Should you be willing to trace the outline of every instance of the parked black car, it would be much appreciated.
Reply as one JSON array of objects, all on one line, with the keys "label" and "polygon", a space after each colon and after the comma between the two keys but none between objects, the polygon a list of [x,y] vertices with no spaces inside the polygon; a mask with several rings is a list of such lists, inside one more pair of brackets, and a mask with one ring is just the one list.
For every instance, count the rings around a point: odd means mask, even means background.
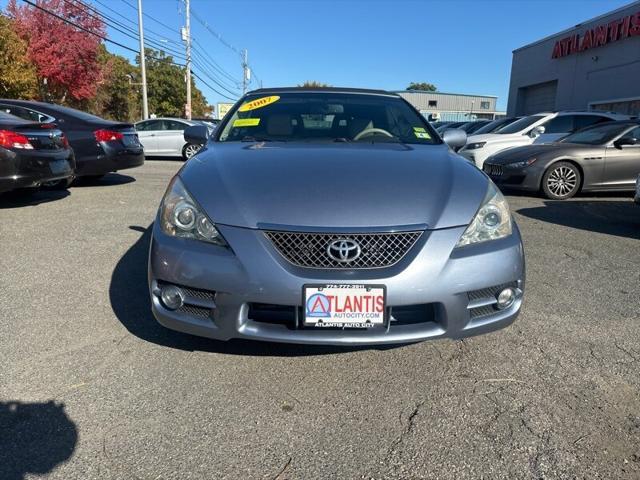
[{"label": "parked black car", "polygon": [[523,117],[502,117],[504,118],[497,119],[483,125],[472,134],[478,135],[498,132],[501,129],[518,120]]},{"label": "parked black car", "polygon": [[19,100],[0,99],[0,111],[34,122],[47,123],[55,123],[65,134],[74,152],[76,163],[76,175],[81,176],[98,178],[110,172],[136,167],[144,164],[144,150],[138,139],[137,134],[132,124],[110,121],[78,110],[49,103]]},{"label": "parked black car", "polygon": [[483,165],[483,169],[497,185],[514,189],[536,191],[541,190],[549,198],[558,200],[570,198],[580,191],[634,191],[635,181],[640,171],[640,120],[627,120],[603,123],[588,127],[570,135],[555,143],[530,145],[508,149],[489,157]]},{"label": "parked black car", "polygon": [[43,184],[59,182],[66,186],[74,176],[75,163],[73,152],[63,132],[53,123],[42,124],[35,122],[30,122],[0,111],[0,193],[22,188],[37,187]]},{"label": "parked black car", "polygon": [[490,123],[491,123],[491,120],[478,120],[469,122],[457,127],[456,128],[463,130],[470,136],[476,132],[476,131]]}]

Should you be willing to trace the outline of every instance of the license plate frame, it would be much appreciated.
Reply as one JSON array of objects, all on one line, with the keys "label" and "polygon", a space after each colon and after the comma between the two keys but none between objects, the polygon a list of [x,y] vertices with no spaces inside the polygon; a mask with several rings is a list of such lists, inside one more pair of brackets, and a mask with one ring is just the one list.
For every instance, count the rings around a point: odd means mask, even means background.
[{"label": "license plate frame", "polygon": [[51,173],[55,175],[65,173],[70,170],[70,166],[69,162],[65,159],[58,159],[50,162],[49,166]]},{"label": "license plate frame", "polygon": [[139,139],[137,135],[135,134],[124,134],[123,137],[123,144],[127,147],[136,147],[140,145]]},{"label": "license plate frame", "polygon": [[[337,284],[331,283],[321,284],[315,283],[313,284],[304,284],[302,288],[302,312],[301,324],[303,328],[320,329],[360,330],[381,329],[388,329],[389,319],[387,303],[387,290],[386,285],[380,284]],[[330,317],[322,316],[313,316],[309,314],[309,307],[307,303],[314,295],[321,292],[321,290],[328,291],[332,293],[344,294],[357,292],[359,294],[365,294],[370,292],[372,296],[382,295],[382,312],[330,312]],[[361,318],[359,322],[354,318],[345,318],[335,317],[336,314],[353,314],[356,313],[374,313],[382,317],[381,322],[378,318],[372,319]],[[333,301],[329,300],[330,308]],[[340,306],[344,307],[346,306],[343,302]],[[375,305],[376,300],[372,300]]]}]

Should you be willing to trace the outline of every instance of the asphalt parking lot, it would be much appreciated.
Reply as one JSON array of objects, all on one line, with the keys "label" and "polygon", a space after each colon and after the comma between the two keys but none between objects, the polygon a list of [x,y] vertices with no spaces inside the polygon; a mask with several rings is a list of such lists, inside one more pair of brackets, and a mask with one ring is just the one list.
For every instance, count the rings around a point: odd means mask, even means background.
[{"label": "asphalt parking lot", "polygon": [[254,478],[260,479],[381,478],[640,478],[640,210],[627,195],[581,196],[565,203],[530,196],[510,195],[509,200],[523,234],[527,257],[528,281],[524,311],[514,325],[503,331],[462,341],[437,341],[393,348],[326,348],[241,342],[220,343],[165,330],[151,318],[146,287],[146,264],[150,226],[167,183],[182,162],[149,160],[143,167],[107,176],[102,182],[75,187],[67,192],[41,192],[29,197],[11,195],[0,197],[0,354],[0,479],[19,479],[41,474],[60,479],[125,478],[129,479]]}]

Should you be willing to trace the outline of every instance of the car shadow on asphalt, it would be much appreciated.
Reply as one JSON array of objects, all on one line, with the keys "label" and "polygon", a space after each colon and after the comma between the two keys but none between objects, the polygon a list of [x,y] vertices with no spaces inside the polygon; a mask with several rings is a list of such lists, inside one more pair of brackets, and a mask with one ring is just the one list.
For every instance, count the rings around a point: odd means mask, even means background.
[{"label": "car shadow on asphalt", "polygon": [[23,480],[27,474],[43,475],[51,471],[57,466],[71,458],[75,449],[78,438],[78,430],[75,424],[67,415],[64,405],[50,401],[42,403],[25,403],[17,401],[0,402],[0,477],[4,480]]},{"label": "car shadow on asphalt", "polygon": [[180,162],[184,162],[184,160],[182,156],[156,156],[150,155],[152,156],[145,156],[145,160],[162,161]]},{"label": "car shadow on asphalt", "polygon": [[544,201],[544,206],[518,209],[517,213],[526,217],[546,222],[577,229],[635,239],[640,239],[640,205],[636,205],[633,201],[599,200]]},{"label": "car shadow on asphalt", "polygon": [[22,208],[28,206],[35,206],[41,204],[59,200],[71,195],[68,190],[43,190],[19,190],[0,194],[0,209]]},{"label": "car shadow on asphalt", "polygon": [[101,178],[83,177],[79,177],[73,184],[71,188],[96,187],[105,187],[121,185],[136,182],[135,178],[131,176],[118,173],[110,173]]},{"label": "car shadow on asphalt", "polygon": [[172,348],[188,351],[199,351],[248,356],[302,356],[344,353],[361,350],[387,350],[398,346],[375,346],[371,347],[345,346],[321,346],[286,344],[240,340],[233,340],[226,342],[198,337],[167,329],[158,323],[152,315],[147,280],[147,264],[153,223],[146,228],[138,226],[128,227],[143,234],[123,256],[116,265],[112,275],[109,293],[112,308],[117,318],[130,333],[145,341]]}]

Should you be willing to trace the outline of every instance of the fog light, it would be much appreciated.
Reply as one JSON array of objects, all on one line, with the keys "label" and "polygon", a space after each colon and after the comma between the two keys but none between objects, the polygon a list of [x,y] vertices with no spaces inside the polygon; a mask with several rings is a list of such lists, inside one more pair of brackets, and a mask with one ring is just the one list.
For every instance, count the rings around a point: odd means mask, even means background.
[{"label": "fog light", "polygon": [[173,285],[163,286],[160,293],[160,297],[162,302],[165,307],[171,310],[175,310],[179,308],[183,305],[184,301],[184,295],[181,289]]},{"label": "fog light", "polygon": [[497,308],[501,310],[508,308],[515,302],[517,294],[514,288],[508,288],[501,290],[497,297]]}]

